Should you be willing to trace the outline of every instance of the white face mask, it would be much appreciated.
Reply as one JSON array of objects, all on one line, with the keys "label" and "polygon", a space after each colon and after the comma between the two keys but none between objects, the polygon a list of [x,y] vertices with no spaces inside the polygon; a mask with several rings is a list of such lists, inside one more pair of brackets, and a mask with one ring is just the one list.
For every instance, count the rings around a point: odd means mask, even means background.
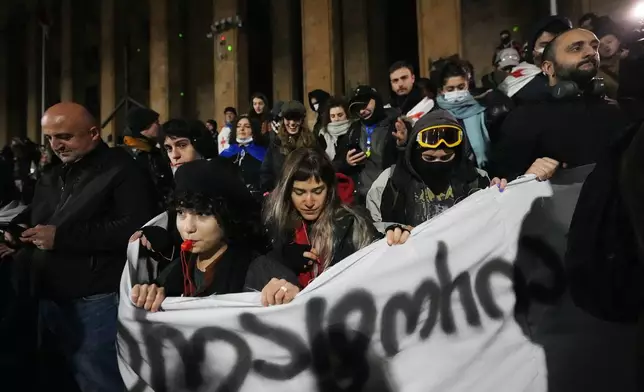
[{"label": "white face mask", "polygon": [[236,140],[239,145],[245,145],[249,144],[253,141],[253,137],[251,136],[247,138],[236,138]]},{"label": "white face mask", "polygon": [[469,95],[469,91],[465,90],[456,90],[458,91],[453,91],[444,93],[444,99],[448,102],[452,103],[456,103],[464,101],[468,96]]},{"label": "white face mask", "polygon": [[314,111],[318,112],[319,108],[319,103],[315,103],[317,104],[313,104],[313,107]]}]

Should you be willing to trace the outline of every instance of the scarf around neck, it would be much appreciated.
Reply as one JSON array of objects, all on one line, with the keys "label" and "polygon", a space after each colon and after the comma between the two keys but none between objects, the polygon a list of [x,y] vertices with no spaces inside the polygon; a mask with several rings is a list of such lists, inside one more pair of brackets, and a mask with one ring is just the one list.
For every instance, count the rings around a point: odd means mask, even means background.
[{"label": "scarf around neck", "polygon": [[487,152],[490,141],[489,133],[485,124],[485,107],[479,104],[471,94],[468,94],[465,100],[460,102],[449,102],[445,100],[442,94],[437,97],[438,106],[449,112],[458,119],[463,121],[466,135],[474,153],[479,167],[484,167],[488,161]]},{"label": "scarf around neck", "polygon": [[535,65],[525,62],[521,62],[518,66],[514,67],[508,75],[499,86],[499,90],[509,97],[513,97],[516,94],[539,74],[542,73],[541,69]]},{"label": "scarf around neck", "polygon": [[336,146],[338,138],[343,135],[347,133],[350,127],[351,123],[348,119],[340,122],[329,123],[326,128],[322,130],[321,134],[322,134],[326,143],[326,152],[331,160],[333,160],[335,156],[336,152]]},{"label": "scarf around neck", "polygon": [[220,156],[224,158],[229,158],[234,157],[239,155],[238,160],[244,156],[247,152],[249,154],[257,160],[263,162],[266,154],[267,148],[256,144],[252,142],[246,145],[234,144],[231,145],[225,150],[220,153]]},{"label": "scarf around neck", "polygon": [[125,136],[123,140],[124,144],[129,147],[142,151],[149,152],[153,149],[153,146],[148,139],[128,136]]}]

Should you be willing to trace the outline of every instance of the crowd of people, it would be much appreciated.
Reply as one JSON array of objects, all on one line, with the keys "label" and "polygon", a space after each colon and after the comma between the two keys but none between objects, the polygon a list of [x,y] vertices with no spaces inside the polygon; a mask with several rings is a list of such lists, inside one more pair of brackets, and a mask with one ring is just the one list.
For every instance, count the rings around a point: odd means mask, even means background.
[{"label": "crowd of people", "polygon": [[[523,47],[512,39],[510,31],[503,31],[493,59],[497,70],[481,79],[483,88],[477,88],[472,65],[456,56],[434,62],[429,79],[417,78],[415,68],[402,60],[389,68],[391,91],[386,95],[367,85],[358,86],[347,98],[317,89],[309,93],[307,103],[317,117],[309,120],[305,104],[298,101],[277,102],[271,108],[265,94],[252,94],[248,109],[225,108],[225,124],[178,118],[160,123],[158,113],[145,107],[130,110],[122,143],[110,149],[101,139],[97,121],[78,103],[58,103],[47,110],[42,118],[42,130],[48,145],[42,149],[27,140],[14,139],[1,155],[0,225],[5,236],[0,246],[4,299],[0,339],[10,339],[5,331],[19,331],[22,322],[38,322],[40,330],[21,332],[50,338],[61,351],[81,391],[123,391],[115,349],[119,284],[129,242],[140,241],[143,251],[160,264],[157,279],[133,286],[131,302],[147,311],[158,312],[168,296],[198,297],[259,290],[263,306],[288,304],[311,282],[341,260],[383,237],[390,246],[403,246],[416,226],[437,216],[479,190],[494,186],[502,193],[508,182],[527,174],[544,182],[561,169],[598,163],[615,145],[626,146],[623,156],[631,157],[619,174],[620,186],[614,186],[629,213],[623,224],[633,225],[634,243],[644,249],[642,205],[644,197],[636,160],[640,157],[644,106],[642,61],[626,36],[610,18],[591,15],[582,18],[583,28],[574,28],[566,17],[553,16],[539,23]],[[143,226],[157,215],[167,213],[169,227]],[[36,299],[37,317],[24,312],[25,298]],[[15,358],[33,361],[18,345]]]}]

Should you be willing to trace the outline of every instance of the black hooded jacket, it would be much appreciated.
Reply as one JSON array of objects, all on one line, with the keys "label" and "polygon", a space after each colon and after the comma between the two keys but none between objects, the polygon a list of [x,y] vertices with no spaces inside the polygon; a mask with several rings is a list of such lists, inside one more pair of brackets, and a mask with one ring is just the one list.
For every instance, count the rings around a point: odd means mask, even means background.
[{"label": "black hooded jacket", "polygon": [[[331,97],[329,93],[325,91],[320,89],[316,89],[308,93],[309,105],[312,110],[317,113],[317,117],[316,122],[313,128],[313,134],[318,135],[320,130],[322,126],[322,114],[325,110],[325,106],[327,102]],[[316,111],[311,99],[315,98],[318,105],[319,105]]]},{"label": "black hooded jacket", "polygon": [[[451,169],[444,173],[445,182],[431,176],[424,176],[419,173],[417,164],[413,163],[412,154],[420,152],[417,142],[409,142],[406,147],[404,155],[400,156],[398,163],[393,167],[380,201],[380,213],[383,222],[392,222],[414,226],[418,225],[436,216],[480,189],[486,188],[489,184],[489,178],[476,168],[464,153],[463,144],[456,148],[456,156],[453,164],[447,163],[430,163],[422,162],[421,165],[450,165]],[[415,141],[420,130],[432,125],[449,124],[459,124],[448,112],[441,110],[436,110],[420,119],[415,125],[410,135],[409,141]],[[438,187],[445,190],[438,191]]]},{"label": "black hooded jacket", "polygon": [[[375,89],[368,86],[361,86],[356,90],[358,94],[352,98],[351,103],[374,99],[376,104],[372,116],[368,119],[354,122],[347,133],[339,137],[337,141],[336,154],[333,163],[337,171],[350,177],[354,180],[356,192],[358,196],[358,204],[362,202],[371,186],[380,173],[395,163],[398,158],[399,153],[395,139],[392,134],[393,125],[398,115],[395,109],[386,110],[383,106],[382,99]],[[353,166],[348,165],[346,158],[348,151],[358,146],[366,153],[367,127],[372,127],[372,155],[360,164]]]}]

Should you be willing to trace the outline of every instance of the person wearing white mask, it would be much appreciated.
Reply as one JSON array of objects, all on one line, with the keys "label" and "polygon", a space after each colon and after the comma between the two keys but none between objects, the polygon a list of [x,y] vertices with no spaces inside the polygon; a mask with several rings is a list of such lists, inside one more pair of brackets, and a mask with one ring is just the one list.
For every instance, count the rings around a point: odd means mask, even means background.
[{"label": "person wearing white mask", "polygon": [[326,103],[332,97],[329,93],[323,90],[319,89],[315,89],[308,93],[309,103],[310,108],[316,113],[317,117],[316,122],[312,130],[314,134],[318,134],[322,126],[323,118],[322,113],[324,112]]},{"label": "person wearing white mask", "polygon": [[[440,108],[446,110],[462,124],[466,134],[467,147],[465,151],[468,158],[476,163],[479,168],[484,169],[488,161],[488,152],[494,136],[504,117],[513,107],[511,100],[504,95],[493,90],[489,90],[474,96],[469,88],[470,82],[470,73],[460,61],[450,61],[445,64],[440,72],[440,88],[437,103]],[[489,106],[494,110],[486,110]]]},{"label": "person wearing white mask", "polygon": [[220,157],[229,160],[239,167],[241,176],[245,184],[254,196],[261,196],[260,189],[260,172],[262,164],[266,155],[267,147],[262,143],[267,139],[261,135],[261,124],[257,119],[242,115],[232,124],[232,128],[236,132],[231,134],[229,141],[229,147],[225,150],[221,152]]},{"label": "person wearing white mask", "polygon": [[331,98],[327,103],[326,108],[321,115],[322,119],[322,125],[318,137],[319,142],[331,160],[335,159],[338,138],[346,134],[349,130],[352,123],[349,118],[348,102],[342,98]]}]

